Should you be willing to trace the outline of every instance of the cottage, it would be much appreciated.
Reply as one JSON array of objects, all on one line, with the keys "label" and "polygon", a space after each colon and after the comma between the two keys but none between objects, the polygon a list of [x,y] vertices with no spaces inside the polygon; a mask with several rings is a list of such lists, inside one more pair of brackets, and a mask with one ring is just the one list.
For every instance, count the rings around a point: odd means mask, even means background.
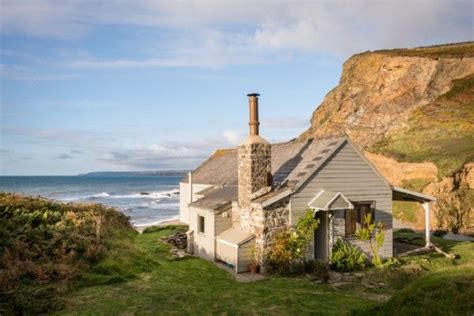
[{"label": "cottage", "polygon": [[363,221],[365,215],[371,214],[375,221],[384,223],[386,239],[379,253],[383,257],[391,257],[393,253],[392,224],[392,200],[402,200],[423,203],[426,213],[427,246],[429,246],[429,202],[434,201],[433,197],[392,186],[387,181],[348,138],[344,137],[270,144],[259,135],[258,94],[249,94],[250,122],[250,136],[236,149],[218,150],[180,183],[180,220],[189,224],[188,239],[188,250],[198,256],[210,260],[223,262],[231,266],[236,273],[248,271],[248,265],[254,257],[265,271],[265,258],[271,248],[275,235],[290,225],[295,225],[302,214],[311,208],[320,222],[308,254],[310,258],[327,261],[333,245],[338,238],[344,238],[369,253],[368,243],[355,240],[354,234]]}]

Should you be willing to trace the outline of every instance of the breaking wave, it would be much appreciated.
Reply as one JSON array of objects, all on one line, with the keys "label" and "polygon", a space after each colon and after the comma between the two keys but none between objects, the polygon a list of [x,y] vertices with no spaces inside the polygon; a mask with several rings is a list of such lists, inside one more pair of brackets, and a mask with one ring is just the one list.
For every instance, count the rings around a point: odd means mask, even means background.
[{"label": "breaking wave", "polygon": [[148,192],[144,192],[128,194],[111,194],[104,192],[93,195],[83,197],[82,199],[89,199],[106,198],[129,199],[137,198],[142,199],[148,199],[159,200],[169,198],[177,197],[179,194],[179,189],[174,189],[166,191]]}]

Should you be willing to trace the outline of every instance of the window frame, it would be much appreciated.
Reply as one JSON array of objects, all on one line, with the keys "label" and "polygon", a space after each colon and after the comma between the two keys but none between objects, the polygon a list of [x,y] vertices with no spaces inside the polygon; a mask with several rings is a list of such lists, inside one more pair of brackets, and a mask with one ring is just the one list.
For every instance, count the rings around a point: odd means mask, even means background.
[{"label": "window frame", "polygon": [[[355,237],[356,230],[364,225],[364,218],[367,213],[367,209],[362,216],[362,206],[368,206],[368,211],[372,217],[372,222],[376,221],[375,220],[375,201],[356,201],[358,202],[352,202],[355,208],[351,209],[346,209],[344,213],[345,225],[345,238],[351,238]],[[353,221],[350,225],[352,230],[348,230],[349,226],[347,222],[349,217]],[[352,214],[349,216],[347,215]]]},{"label": "window frame", "polygon": [[[201,215],[198,214],[197,225],[197,230],[199,234],[205,234],[205,216]],[[202,223],[201,221],[202,219]]]}]

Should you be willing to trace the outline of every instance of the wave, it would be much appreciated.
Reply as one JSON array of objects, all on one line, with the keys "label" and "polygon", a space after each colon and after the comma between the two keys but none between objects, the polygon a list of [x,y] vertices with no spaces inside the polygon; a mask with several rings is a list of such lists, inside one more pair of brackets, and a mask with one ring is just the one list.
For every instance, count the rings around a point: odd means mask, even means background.
[{"label": "wave", "polygon": [[146,199],[159,200],[169,198],[177,197],[179,194],[179,190],[178,188],[166,191],[148,192],[144,192],[128,194],[111,194],[104,192],[96,194],[83,197],[82,199],[95,199],[99,198],[124,199],[130,199],[135,198]]}]

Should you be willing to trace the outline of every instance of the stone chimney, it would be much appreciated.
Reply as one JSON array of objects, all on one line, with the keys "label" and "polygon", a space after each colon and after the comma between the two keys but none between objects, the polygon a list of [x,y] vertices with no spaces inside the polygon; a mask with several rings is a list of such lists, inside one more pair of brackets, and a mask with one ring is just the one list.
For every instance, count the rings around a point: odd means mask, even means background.
[{"label": "stone chimney", "polygon": [[250,119],[249,124],[250,129],[249,136],[246,141],[239,146],[238,151],[238,203],[240,208],[248,208],[252,200],[267,193],[271,190],[272,183],[271,166],[271,146],[266,140],[259,136],[258,102],[259,93],[248,94],[249,102]]}]

